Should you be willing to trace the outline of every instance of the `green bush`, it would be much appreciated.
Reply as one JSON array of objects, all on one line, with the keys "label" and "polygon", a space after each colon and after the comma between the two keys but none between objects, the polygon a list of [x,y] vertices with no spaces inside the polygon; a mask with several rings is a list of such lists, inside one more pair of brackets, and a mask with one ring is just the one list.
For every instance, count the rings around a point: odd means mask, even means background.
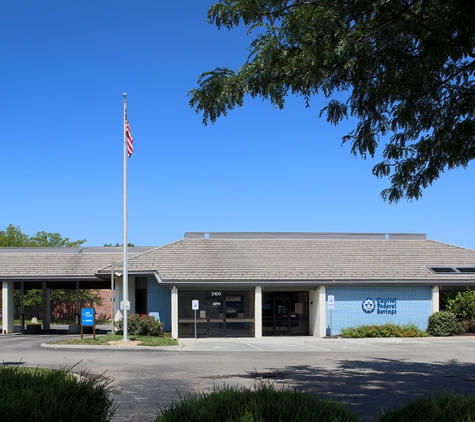
[{"label": "green bush", "polygon": [[[159,322],[154,316],[148,315],[133,314],[128,317],[127,324],[128,334],[132,335],[149,336],[164,336],[164,323]],[[122,320],[116,321],[115,324],[118,334],[123,334],[123,318]]]},{"label": "green bush", "polygon": [[387,323],[382,325],[363,325],[355,327],[342,328],[341,333],[342,337],[349,338],[370,338],[393,337],[422,337],[427,336],[426,332],[420,329],[414,324],[408,324],[402,325],[390,323]]},{"label": "green bush", "polygon": [[116,407],[115,401],[109,397],[110,393],[110,381],[89,378],[88,373],[83,373],[79,376],[72,375],[69,369],[54,370],[50,369],[1,366],[0,371],[0,422],[22,421],[47,422],[53,421],[76,422],[88,421],[93,422],[104,422],[112,420]]},{"label": "green bush", "polygon": [[457,396],[452,393],[438,393],[427,398],[421,398],[413,400],[407,404],[392,411],[387,412],[378,418],[378,422],[416,422],[420,421],[441,422],[475,422],[475,398],[467,395],[461,396]]},{"label": "green bush", "polygon": [[458,322],[456,317],[453,313],[446,311],[440,311],[431,315],[428,320],[428,325],[427,332],[434,336],[451,336],[455,334],[459,333],[463,331],[462,325]]},{"label": "green bush", "polygon": [[455,297],[451,297],[447,298],[447,301],[445,306],[445,310],[453,313],[458,319],[463,320],[469,320],[475,317],[475,290],[469,290],[467,291],[460,291],[456,293]]},{"label": "green bush", "polygon": [[234,421],[247,422],[281,422],[294,421],[305,422],[309,421],[342,422],[356,422],[360,421],[358,416],[340,403],[322,399],[298,390],[283,389],[275,389],[272,384],[262,383],[253,389],[225,386],[219,388],[215,387],[211,393],[202,393],[197,395],[181,398],[179,402],[173,402],[168,408],[160,409],[161,413],[157,415],[156,422],[176,422],[180,421],[209,422],[230,422]]}]

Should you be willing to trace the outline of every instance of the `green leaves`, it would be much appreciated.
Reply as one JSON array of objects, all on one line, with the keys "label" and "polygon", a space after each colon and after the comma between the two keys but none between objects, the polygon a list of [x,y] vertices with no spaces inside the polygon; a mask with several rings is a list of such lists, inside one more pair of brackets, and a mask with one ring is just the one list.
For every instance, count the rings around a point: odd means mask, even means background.
[{"label": "green leaves", "polygon": [[[350,144],[351,152],[364,158],[376,155],[382,136],[386,142],[381,161],[373,169],[373,175],[390,178],[391,186],[382,192],[382,197],[389,202],[396,202],[403,198],[418,199],[426,187],[431,185],[446,170],[467,166],[475,156],[475,61],[475,9],[468,2],[447,0],[374,2],[370,0],[334,1],[222,0],[210,8],[207,19],[210,23],[230,29],[241,23],[251,30],[258,27],[258,32],[251,44],[249,57],[237,72],[223,67],[203,73],[198,80],[198,87],[189,92],[190,106],[203,115],[203,124],[212,123],[235,108],[243,105],[245,95],[269,100],[275,107],[283,108],[287,94],[303,95],[305,106],[309,106],[312,95],[321,92],[330,100],[320,113],[333,125],[350,115],[359,120],[356,126],[342,141]],[[345,90],[349,95],[345,102],[338,101],[332,96]]]},{"label": "green leaves", "polygon": [[58,233],[51,233],[43,231],[40,231],[31,237],[21,232],[20,227],[9,224],[5,230],[0,230],[0,247],[73,247],[80,246],[88,240],[84,239],[72,241],[68,238],[64,238]]}]

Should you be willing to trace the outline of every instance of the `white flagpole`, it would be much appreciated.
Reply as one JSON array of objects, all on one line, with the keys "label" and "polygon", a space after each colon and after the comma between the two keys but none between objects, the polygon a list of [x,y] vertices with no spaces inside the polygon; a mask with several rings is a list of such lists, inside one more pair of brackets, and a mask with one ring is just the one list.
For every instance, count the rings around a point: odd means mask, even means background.
[{"label": "white flagpole", "polygon": [[123,93],[124,100],[123,101],[124,107],[123,126],[124,124],[123,133],[124,150],[123,159],[123,167],[124,171],[123,178],[123,302],[124,306],[123,321],[123,341],[128,342],[127,334],[128,328],[128,316],[127,312],[128,296],[128,265],[127,254],[128,250],[127,233],[127,156],[128,158],[127,149],[126,120],[126,107],[127,109],[126,93]]}]

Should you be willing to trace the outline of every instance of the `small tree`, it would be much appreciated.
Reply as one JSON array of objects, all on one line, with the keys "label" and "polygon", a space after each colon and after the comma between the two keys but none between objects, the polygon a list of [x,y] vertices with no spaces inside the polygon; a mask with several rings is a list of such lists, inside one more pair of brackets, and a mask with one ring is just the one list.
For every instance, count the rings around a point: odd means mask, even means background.
[{"label": "small tree", "polygon": [[459,319],[463,320],[467,320],[475,318],[475,290],[468,290],[466,291],[461,291],[456,293],[455,297],[449,298],[447,299],[446,310],[453,313]]}]

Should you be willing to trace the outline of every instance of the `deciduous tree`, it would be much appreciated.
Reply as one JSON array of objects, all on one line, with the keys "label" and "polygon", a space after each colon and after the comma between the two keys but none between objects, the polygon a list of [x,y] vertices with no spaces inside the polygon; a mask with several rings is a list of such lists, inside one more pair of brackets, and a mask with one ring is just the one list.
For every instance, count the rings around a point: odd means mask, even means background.
[{"label": "deciduous tree", "polygon": [[[301,95],[308,107],[316,94],[321,93],[329,100],[321,112],[329,123],[337,124],[349,116],[357,118],[356,127],[342,139],[351,145],[351,153],[364,157],[376,155],[378,146],[383,138],[382,160],[372,170],[377,177],[389,177],[391,185],[382,192],[382,197],[389,202],[420,197],[424,188],[430,185],[446,170],[466,166],[475,156],[475,8],[470,1],[462,0],[222,0],[209,9],[208,22],[229,29],[243,23],[250,31],[256,30],[247,61],[237,71],[224,67],[203,73],[198,80],[198,87],[190,91],[190,105],[198,112],[203,112],[203,123],[213,122],[237,106],[242,106],[246,95],[266,99],[279,108],[283,108],[287,94]],[[347,98],[341,100],[342,92]]]}]

